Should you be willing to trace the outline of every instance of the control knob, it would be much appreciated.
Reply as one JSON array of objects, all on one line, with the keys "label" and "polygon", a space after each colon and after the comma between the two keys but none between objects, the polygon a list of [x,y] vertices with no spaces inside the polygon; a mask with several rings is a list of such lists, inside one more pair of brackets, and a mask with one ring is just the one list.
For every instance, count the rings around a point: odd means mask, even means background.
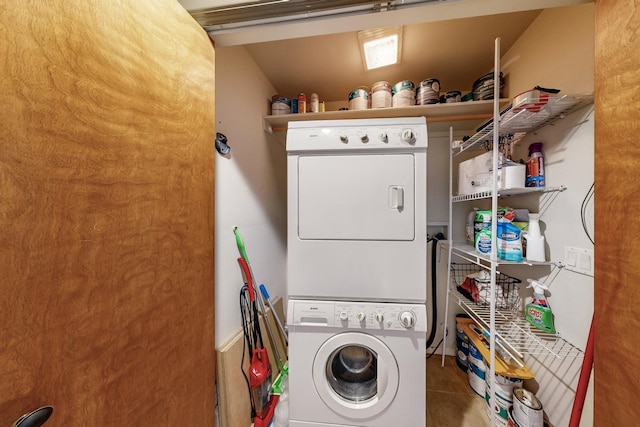
[{"label": "control knob", "polygon": [[400,314],[399,318],[401,325],[407,329],[413,328],[414,327],[416,322],[416,318],[414,313],[410,311],[404,311]]},{"label": "control knob", "polygon": [[341,142],[345,144],[349,143],[348,142],[348,137],[345,135],[340,135],[340,137],[339,137]]},{"label": "control knob", "polygon": [[365,316],[366,317],[364,312],[359,312],[357,315],[357,319],[361,322],[365,320]]},{"label": "control knob", "polygon": [[339,316],[340,320],[345,321],[348,319],[348,313],[345,311],[341,311],[339,314]]},{"label": "control knob", "polygon": [[383,132],[379,134],[379,139],[384,143],[388,143],[388,136],[386,132]]},{"label": "control knob", "polygon": [[414,144],[416,140],[415,135],[415,133],[410,129],[406,129],[402,131],[401,136],[401,141],[405,143],[412,144]]},{"label": "control knob", "polygon": [[367,134],[364,134],[361,138],[362,143],[367,143],[369,142],[369,138]]},{"label": "control knob", "polygon": [[375,316],[375,320],[379,323],[383,323],[384,319],[384,317],[383,313],[376,313]]}]

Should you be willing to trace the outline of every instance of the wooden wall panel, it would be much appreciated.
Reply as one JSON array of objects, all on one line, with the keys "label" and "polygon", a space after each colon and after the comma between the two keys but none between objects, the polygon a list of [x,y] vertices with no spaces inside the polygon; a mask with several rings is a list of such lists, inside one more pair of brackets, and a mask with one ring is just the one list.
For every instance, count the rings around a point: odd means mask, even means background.
[{"label": "wooden wall panel", "polygon": [[636,221],[640,210],[640,188],[637,183],[640,163],[640,145],[638,141],[640,125],[640,6],[637,1],[621,0],[597,0],[596,5],[595,123],[595,224],[596,230],[595,263],[595,354],[594,359],[595,426],[637,425],[640,410],[636,401],[637,389],[636,377],[640,326],[638,304],[640,300],[640,289],[638,285],[640,250],[640,221]]},{"label": "wooden wall panel", "polygon": [[19,415],[49,403],[56,409],[47,426],[213,426],[215,373],[213,264],[214,52],[206,34],[175,0],[115,1],[0,0],[0,195],[0,425],[10,425]]}]

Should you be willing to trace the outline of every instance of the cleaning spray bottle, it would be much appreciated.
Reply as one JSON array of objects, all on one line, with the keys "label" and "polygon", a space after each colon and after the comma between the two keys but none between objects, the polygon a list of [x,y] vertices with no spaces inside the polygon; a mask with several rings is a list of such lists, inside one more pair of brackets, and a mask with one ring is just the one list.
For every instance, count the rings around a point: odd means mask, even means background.
[{"label": "cleaning spray bottle", "polygon": [[556,331],[554,326],[553,315],[545,296],[545,290],[548,290],[548,287],[541,283],[532,279],[527,279],[529,284],[528,288],[533,288],[533,299],[531,303],[526,305],[525,312],[525,319],[534,326],[547,333],[554,334]]}]

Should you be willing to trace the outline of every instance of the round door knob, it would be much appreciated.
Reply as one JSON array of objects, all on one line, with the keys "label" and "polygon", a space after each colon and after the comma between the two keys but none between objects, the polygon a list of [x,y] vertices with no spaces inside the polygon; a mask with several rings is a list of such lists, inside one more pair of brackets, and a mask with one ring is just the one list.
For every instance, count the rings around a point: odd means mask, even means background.
[{"label": "round door knob", "polygon": [[416,318],[414,313],[409,311],[405,311],[400,314],[400,322],[402,326],[408,329],[414,327],[416,322]]},{"label": "round door knob", "polygon": [[343,311],[339,313],[339,318],[343,321],[344,321],[348,319],[348,313],[345,311]]},{"label": "round door knob", "polygon": [[348,137],[346,135],[342,135],[339,137],[341,142],[346,144],[347,142],[348,144]]},{"label": "round door knob", "polygon": [[414,132],[410,129],[407,129],[402,131],[401,137],[401,141],[405,143],[412,144],[416,143],[415,142],[415,136]]},{"label": "round door knob", "polygon": [[369,142],[369,138],[367,134],[364,134],[361,138],[362,143],[367,143]]},{"label": "round door knob", "polygon": [[365,316],[366,317],[364,312],[359,312],[357,315],[357,319],[361,322],[365,320]]},{"label": "round door knob", "polygon": [[381,313],[376,313],[375,315],[375,319],[378,323],[382,323],[384,320],[384,315]]}]

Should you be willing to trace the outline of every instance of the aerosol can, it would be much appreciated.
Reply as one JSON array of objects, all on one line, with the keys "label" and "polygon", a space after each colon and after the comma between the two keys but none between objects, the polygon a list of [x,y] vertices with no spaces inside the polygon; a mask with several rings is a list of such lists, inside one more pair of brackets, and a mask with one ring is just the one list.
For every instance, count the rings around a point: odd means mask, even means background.
[{"label": "aerosol can", "polygon": [[270,392],[272,384],[272,373],[266,348],[254,349],[249,368],[251,395],[254,405],[257,417],[262,418],[269,408]]}]

